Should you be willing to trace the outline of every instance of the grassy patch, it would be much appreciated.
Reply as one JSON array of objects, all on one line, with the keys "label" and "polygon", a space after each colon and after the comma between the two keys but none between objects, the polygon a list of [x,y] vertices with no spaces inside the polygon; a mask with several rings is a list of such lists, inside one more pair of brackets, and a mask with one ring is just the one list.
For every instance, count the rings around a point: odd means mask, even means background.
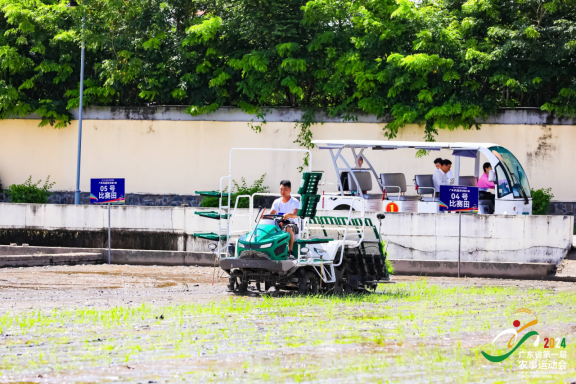
[{"label": "grassy patch", "polygon": [[449,372],[461,382],[489,381],[524,382],[533,380],[521,376],[516,355],[500,364],[489,363],[480,354],[480,350],[497,352],[503,348],[489,344],[498,332],[510,326],[516,308],[528,307],[539,315],[538,332],[544,337],[568,337],[569,366],[565,371],[554,374],[552,381],[575,376],[574,321],[576,302],[574,295],[548,291],[493,287],[464,287],[444,288],[422,280],[415,283],[386,285],[377,294],[341,297],[274,297],[253,298],[231,297],[220,302],[163,306],[148,304],[135,307],[117,307],[109,309],[85,308],[7,313],[0,316],[0,379],[24,380],[41,375],[48,378],[87,381],[101,377],[103,368],[118,380],[139,380],[153,376],[169,380],[295,382],[351,379],[372,382],[389,382],[440,380]]}]

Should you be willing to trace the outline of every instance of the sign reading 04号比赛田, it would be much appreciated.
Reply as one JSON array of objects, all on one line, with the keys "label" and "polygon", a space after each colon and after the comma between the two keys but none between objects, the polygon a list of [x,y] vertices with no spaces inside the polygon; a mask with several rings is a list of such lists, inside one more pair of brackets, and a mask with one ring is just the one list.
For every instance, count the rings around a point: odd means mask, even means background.
[{"label": "sign reading 04\u53f7\u6bd4\u8d5b\u7530", "polygon": [[90,202],[92,204],[125,204],[125,178],[119,179],[91,179]]},{"label": "sign reading 04\u53f7\u6bd4\u8d5b\u7530", "polygon": [[439,211],[449,211],[478,213],[478,207],[479,191],[478,187],[444,185],[440,185],[440,194]]}]

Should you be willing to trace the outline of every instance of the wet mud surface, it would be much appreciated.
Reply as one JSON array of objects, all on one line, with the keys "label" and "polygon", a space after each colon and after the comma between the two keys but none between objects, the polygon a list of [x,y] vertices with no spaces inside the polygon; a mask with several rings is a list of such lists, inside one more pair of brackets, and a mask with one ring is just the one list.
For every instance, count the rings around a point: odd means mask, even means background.
[{"label": "wet mud surface", "polygon": [[[289,293],[262,294],[253,290],[241,298],[228,293],[222,270],[202,267],[176,267],[89,265],[0,269],[0,382],[12,383],[121,382],[149,383],[202,382],[423,382],[576,382],[576,283],[521,280],[394,277],[396,284],[383,285],[373,294],[347,297],[302,297]],[[482,356],[482,351],[497,355],[508,352],[506,336],[491,344],[496,335],[517,320],[527,324],[532,315],[514,312],[519,308],[530,308],[539,321],[531,328],[540,334],[540,343],[536,348],[528,341],[503,363],[491,363]],[[520,351],[544,352],[544,337],[567,341],[567,348],[555,347],[554,352],[566,351],[566,367],[553,369],[553,357],[549,356],[550,369],[521,368]]]}]

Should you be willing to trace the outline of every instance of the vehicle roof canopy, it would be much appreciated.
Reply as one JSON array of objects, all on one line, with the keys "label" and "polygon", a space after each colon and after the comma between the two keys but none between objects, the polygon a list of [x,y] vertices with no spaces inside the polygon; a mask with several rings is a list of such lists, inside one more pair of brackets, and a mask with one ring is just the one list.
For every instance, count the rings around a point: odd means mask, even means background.
[{"label": "vehicle roof canopy", "polygon": [[388,149],[411,148],[415,149],[434,150],[448,149],[459,150],[477,150],[481,148],[487,148],[497,146],[497,144],[489,143],[454,142],[430,142],[408,141],[391,141],[369,140],[314,140],[313,143],[321,149],[342,148],[372,148],[376,150],[380,149],[384,150]]}]

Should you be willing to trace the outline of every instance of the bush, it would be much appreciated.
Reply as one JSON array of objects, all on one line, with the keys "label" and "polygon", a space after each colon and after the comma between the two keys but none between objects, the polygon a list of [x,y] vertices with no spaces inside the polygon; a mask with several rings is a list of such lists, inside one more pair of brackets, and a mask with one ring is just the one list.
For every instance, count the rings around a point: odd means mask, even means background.
[{"label": "bush", "polygon": [[531,189],[532,201],[532,213],[535,215],[544,215],[548,214],[549,204],[551,200],[554,196],[550,187],[546,189],[542,188],[537,190]]},{"label": "bush", "polygon": [[48,202],[48,197],[52,194],[48,191],[53,187],[55,183],[50,183],[49,180],[50,176],[49,175],[41,188],[40,186],[41,180],[34,184],[32,182],[32,177],[31,176],[22,184],[14,184],[10,186],[4,191],[12,203],[29,203],[44,204]]},{"label": "bush", "polygon": [[[232,196],[231,207],[234,207],[236,201],[236,197],[240,195],[252,195],[256,193],[269,193],[269,188],[263,185],[266,174],[264,174],[257,180],[256,180],[252,186],[248,186],[244,177],[241,178],[241,184],[239,184],[235,181],[233,181],[234,186]],[[219,199],[215,197],[204,197],[201,202],[201,207],[219,207]],[[241,198],[238,202],[238,208],[249,208],[249,198]],[[223,206],[228,205],[228,199],[223,197],[222,202]]]}]

